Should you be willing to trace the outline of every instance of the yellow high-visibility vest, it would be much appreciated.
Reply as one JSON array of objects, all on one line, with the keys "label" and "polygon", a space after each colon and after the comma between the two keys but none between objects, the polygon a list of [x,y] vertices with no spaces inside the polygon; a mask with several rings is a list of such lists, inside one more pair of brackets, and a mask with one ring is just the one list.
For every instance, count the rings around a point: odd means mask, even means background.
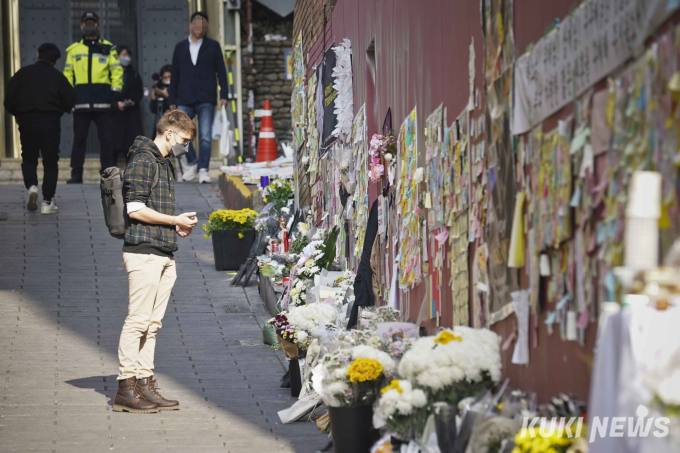
[{"label": "yellow high-visibility vest", "polygon": [[63,73],[76,91],[76,101],[74,110],[79,111],[110,110],[114,101],[118,100],[123,87],[123,68],[118,60],[118,51],[110,41],[100,38],[93,41],[83,39],[70,45],[67,49],[66,61]]}]

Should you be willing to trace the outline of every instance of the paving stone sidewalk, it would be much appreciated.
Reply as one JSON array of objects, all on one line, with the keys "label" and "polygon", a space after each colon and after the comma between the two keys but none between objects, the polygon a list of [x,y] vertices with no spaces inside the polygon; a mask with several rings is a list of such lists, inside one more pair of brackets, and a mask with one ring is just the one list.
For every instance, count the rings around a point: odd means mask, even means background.
[{"label": "paving stone sidewalk", "polygon": [[[127,308],[127,282],[122,263],[121,242],[109,236],[102,217],[98,185],[59,186],[56,200],[61,210],[55,217],[25,212],[23,187],[2,185],[0,189],[0,211],[9,214],[0,226],[0,452],[218,452],[312,452],[324,446],[327,439],[309,422],[281,425],[275,412],[294,403],[287,389],[279,389],[279,381],[284,371],[282,356],[262,344],[261,325],[267,316],[256,290],[229,287],[227,273],[214,271],[211,244],[199,231],[181,242],[177,255],[178,278],[157,343],[156,372],[163,394],[181,400],[182,410],[155,414],[112,413],[110,401],[116,390],[117,340]],[[211,210],[222,206],[215,186],[183,184],[177,186],[177,198],[180,209],[197,211],[204,221]]]}]

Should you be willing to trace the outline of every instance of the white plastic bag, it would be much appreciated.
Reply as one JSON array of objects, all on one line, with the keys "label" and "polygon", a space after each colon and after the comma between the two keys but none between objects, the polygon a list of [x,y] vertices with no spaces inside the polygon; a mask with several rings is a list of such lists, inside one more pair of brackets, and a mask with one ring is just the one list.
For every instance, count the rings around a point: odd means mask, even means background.
[{"label": "white plastic bag", "polygon": [[230,123],[228,119],[225,107],[221,107],[215,116],[213,123],[212,134],[212,139],[219,139],[219,148],[220,154],[224,157],[229,157],[233,149],[233,133],[230,129]]}]

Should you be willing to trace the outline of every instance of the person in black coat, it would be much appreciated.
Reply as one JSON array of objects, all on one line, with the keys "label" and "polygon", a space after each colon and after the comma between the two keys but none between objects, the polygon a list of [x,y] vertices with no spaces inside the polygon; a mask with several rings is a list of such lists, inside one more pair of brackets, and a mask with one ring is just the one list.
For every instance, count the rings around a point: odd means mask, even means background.
[{"label": "person in black coat", "polygon": [[130,49],[126,45],[119,47],[119,60],[124,69],[123,82],[123,87],[121,97],[122,100],[117,102],[116,109],[114,115],[114,151],[116,158],[127,156],[130,147],[137,136],[143,135],[142,119],[140,105],[143,95],[143,84],[140,76],[131,63],[132,54]]},{"label": "person in black coat", "polygon": [[51,43],[43,43],[38,49],[38,59],[36,63],[21,68],[8,82],[4,104],[6,111],[15,116],[18,123],[22,150],[22,172],[25,186],[28,191],[26,208],[31,211],[37,210],[38,192],[38,181],[37,174],[38,156],[42,157],[44,171],[42,189],[43,200],[40,213],[47,214],[55,213],[58,209],[54,201],[58,176],[59,147],[61,127],[60,118],[63,113],[70,113],[75,103],[75,91],[61,72],[54,67],[61,54],[57,46]]}]

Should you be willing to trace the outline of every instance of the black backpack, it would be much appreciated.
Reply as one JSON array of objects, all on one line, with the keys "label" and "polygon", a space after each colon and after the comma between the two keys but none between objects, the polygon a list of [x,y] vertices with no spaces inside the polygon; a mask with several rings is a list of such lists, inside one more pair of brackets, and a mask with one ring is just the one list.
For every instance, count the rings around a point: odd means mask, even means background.
[{"label": "black backpack", "polygon": [[[118,167],[115,166],[106,168],[101,174],[100,181],[100,187],[102,204],[105,222],[111,236],[119,239],[123,239],[125,235],[126,225],[126,217],[125,204],[123,196],[123,174]],[[160,166],[158,164],[152,185],[152,190],[158,184],[160,177]]]}]

